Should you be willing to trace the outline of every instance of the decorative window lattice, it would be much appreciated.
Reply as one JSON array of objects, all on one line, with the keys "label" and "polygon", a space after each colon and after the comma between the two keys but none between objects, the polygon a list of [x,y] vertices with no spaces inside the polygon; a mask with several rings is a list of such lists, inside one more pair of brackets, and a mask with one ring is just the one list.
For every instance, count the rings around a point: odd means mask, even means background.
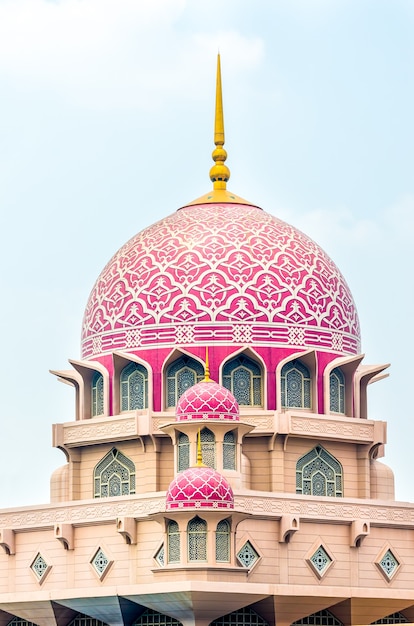
[{"label": "decorative window lattice", "polygon": [[46,573],[49,567],[46,561],[42,556],[40,553],[38,553],[31,566],[32,571],[34,572],[39,580],[41,580]]},{"label": "decorative window lattice", "polygon": [[78,614],[70,623],[68,626],[108,626],[108,625],[100,620],[93,618],[87,616],[83,614]]},{"label": "decorative window lattice", "polygon": [[225,433],[223,440],[223,469],[234,470],[236,469],[236,444],[234,432],[230,431],[230,432]]},{"label": "decorative window lattice", "polygon": [[311,381],[309,369],[302,363],[298,360],[294,360],[287,363],[282,367],[281,376],[281,397],[282,407],[287,408],[311,408]]},{"label": "decorative window lattice", "polygon": [[343,497],[342,476],[342,467],[340,463],[321,446],[317,446],[298,460],[296,468],[296,493],[306,495]]},{"label": "decorative window lattice", "polygon": [[239,551],[237,554],[237,558],[244,567],[249,568],[258,560],[259,556],[255,549],[253,547],[249,540],[247,541]]},{"label": "decorative window lattice", "polygon": [[263,406],[262,393],[262,372],[260,367],[251,359],[245,356],[239,356],[225,364],[223,371],[223,386],[233,393],[239,405],[248,406]]},{"label": "decorative window lattice", "polygon": [[10,622],[9,622],[7,626],[37,626],[35,623],[28,621],[24,619],[19,618],[15,618]]},{"label": "decorative window lattice", "polygon": [[108,497],[124,495],[135,494],[135,465],[131,460],[114,447],[97,465],[94,472],[94,497]]},{"label": "decorative window lattice", "polygon": [[185,433],[180,433],[177,440],[178,446],[178,471],[180,472],[186,470],[190,465],[190,445],[189,438]]},{"label": "decorative window lattice", "polygon": [[215,438],[214,433],[207,428],[203,428],[200,433],[200,441],[202,457],[202,463],[208,467],[215,468],[216,463],[215,454]]},{"label": "decorative window lattice", "polygon": [[379,566],[384,573],[388,579],[391,579],[400,565],[399,562],[390,549],[388,549],[379,562]]},{"label": "decorative window lattice", "polygon": [[146,609],[142,615],[134,622],[132,626],[182,626],[181,622],[171,617],[157,612],[150,609]]},{"label": "decorative window lattice", "polygon": [[95,372],[92,379],[92,386],[91,390],[92,392],[92,416],[96,416],[104,414],[104,381],[103,376],[100,372]]},{"label": "decorative window lattice", "polygon": [[332,560],[321,545],[316,551],[310,558],[309,560],[311,564],[314,568],[319,574],[323,574],[324,572],[329,566],[332,562]]},{"label": "decorative window lattice", "polygon": [[178,523],[172,520],[168,522],[167,531],[167,539],[168,559],[168,563],[180,563],[180,535]]},{"label": "decorative window lattice", "polygon": [[216,547],[216,562],[230,562],[230,525],[227,520],[223,520],[217,523],[215,540],[216,542],[215,549]]},{"label": "decorative window lattice", "polygon": [[342,414],[345,414],[345,378],[343,373],[340,368],[335,368],[330,374],[330,411]]},{"label": "decorative window lattice", "polygon": [[343,626],[342,622],[341,622],[328,610],[325,609],[293,622],[291,626]]},{"label": "decorative window lattice", "polygon": [[263,618],[250,608],[246,607],[239,610],[219,618],[211,622],[210,626],[268,626],[268,624]]},{"label": "decorative window lattice", "polygon": [[189,521],[187,529],[188,541],[188,561],[207,561],[207,523],[198,516]]},{"label": "decorative window lattice", "polygon": [[182,394],[187,389],[203,379],[204,375],[204,367],[196,360],[186,356],[183,356],[172,363],[167,370],[167,386],[166,384],[167,392],[167,407],[174,407]]},{"label": "decorative window lattice", "polygon": [[120,379],[121,411],[126,411],[144,409],[148,408],[148,373],[145,367],[137,363],[130,363],[121,371]]},{"label": "decorative window lattice", "polygon": [[165,564],[165,550],[164,545],[163,543],[155,555],[155,559],[158,563],[160,565],[163,567]]},{"label": "decorative window lattice", "polygon": [[99,548],[92,559],[91,563],[93,567],[100,577],[105,573],[110,564],[110,561],[101,548]]},{"label": "decorative window lattice", "polygon": [[394,624],[409,623],[407,618],[400,612],[397,612],[390,615],[375,621],[371,623],[374,624]]}]

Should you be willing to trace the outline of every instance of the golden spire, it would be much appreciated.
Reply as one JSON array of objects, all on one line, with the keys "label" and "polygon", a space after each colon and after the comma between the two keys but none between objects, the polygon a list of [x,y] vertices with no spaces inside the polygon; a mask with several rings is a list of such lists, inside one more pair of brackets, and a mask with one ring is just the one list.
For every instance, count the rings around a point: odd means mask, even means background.
[{"label": "golden spire", "polygon": [[197,461],[196,466],[199,467],[205,467],[205,466],[202,461],[201,436],[199,428],[197,435]]},{"label": "golden spire", "polygon": [[210,178],[213,183],[213,190],[197,199],[184,206],[190,206],[208,203],[225,203],[251,205],[251,203],[226,189],[226,184],[230,177],[230,170],[225,164],[227,157],[227,152],[223,147],[225,140],[222,94],[221,71],[220,56],[218,53],[217,62],[216,91],[214,142],[216,147],[212,153],[214,164],[210,170]]},{"label": "golden spire", "polygon": [[213,189],[226,189],[226,184],[230,176],[230,170],[224,163],[227,158],[227,153],[223,147],[225,141],[224,126],[224,121],[222,97],[221,72],[220,55],[218,53],[217,60],[216,93],[214,140],[216,147],[212,154],[215,164],[210,171],[210,178],[213,183]]},{"label": "golden spire", "polygon": [[206,346],[205,366],[205,374],[204,379],[200,382],[213,382],[210,377],[209,361],[208,350],[208,346]]}]

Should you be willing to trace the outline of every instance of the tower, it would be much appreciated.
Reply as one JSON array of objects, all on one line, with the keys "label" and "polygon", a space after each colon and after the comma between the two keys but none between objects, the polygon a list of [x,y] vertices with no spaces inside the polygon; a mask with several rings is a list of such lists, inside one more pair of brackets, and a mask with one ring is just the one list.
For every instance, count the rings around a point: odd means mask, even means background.
[{"label": "tower", "polygon": [[220,62],[218,57],[213,164],[209,174],[214,189],[133,237],[109,261],[94,284],[83,318],[81,359],[70,361],[72,369],[52,372],[75,389],[75,421],[53,426],[53,443],[66,455],[66,463],[51,476],[51,505],[0,512],[0,573],[0,624],[22,624],[21,619],[43,626],[86,626],[145,625],[312,624],[352,625],[414,620],[414,595],[411,582],[414,559],[410,549],[414,506],[394,502],[392,472],[380,461],[386,441],[386,423],[368,419],[367,385],[381,377],[386,365],[363,365],[357,309],[343,275],[324,251],[304,234],[228,190]]}]

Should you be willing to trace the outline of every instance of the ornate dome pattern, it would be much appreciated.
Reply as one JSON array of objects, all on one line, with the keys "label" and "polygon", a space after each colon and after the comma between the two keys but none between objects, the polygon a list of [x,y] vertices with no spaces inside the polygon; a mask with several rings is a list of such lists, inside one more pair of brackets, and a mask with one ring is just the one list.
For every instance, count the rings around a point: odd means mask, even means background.
[{"label": "ornate dome pattern", "polygon": [[237,343],[323,350],[343,354],[359,353],[360,336],[358,316],[351,293],[339,269],[317,244],[297,229],[254,206],[237,204],[203,204],[186,207],[142,231],[125,244],[112,258],[101,273],[90,295],[84,315],[82,337],[82,357],[88,358],[109,353],[113,350],[170,347],[180,344]]},{"label": "ornate dome pattern", "polygon": [[234,498],[232,490],[229,484],[225,478],[215,470],[209,467],[201,466],[196,466],[188,469],[178,474],[170,484],[167,492],[166,501],[166,510],[189,508],[198,508],[202,507],[231,509],[234,505]]},{"label": "ornate dome pattern", "polygon": [[176,417],[177,421],[193,420],[206,420],[211,419],[239,421],[239,407],[235,398],[231,392],[224,387],[212,381],[197,383],[185,391],[180,398],[176,407]]}]

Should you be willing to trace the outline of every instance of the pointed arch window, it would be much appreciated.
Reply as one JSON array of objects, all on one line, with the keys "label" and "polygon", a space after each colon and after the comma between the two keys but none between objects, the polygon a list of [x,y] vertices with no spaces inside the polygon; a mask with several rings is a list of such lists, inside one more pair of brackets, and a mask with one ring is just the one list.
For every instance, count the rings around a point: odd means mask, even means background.
[{"label": "pointed arch window", "polygon": [[235,436],[233,431],[228,431],[230,432],[225,433],[223,440],[223,469],[232,470],[236,470],[236,443]]},{"label": "pointed arch window", "polygon": [[168,563],[176,563],[180,562],[180,535],[178,523],[176,521],[170,520],[167,526],[167,547]]},{"label": "pointed arch window", "polygon": [[178,454],[178,472],[186,470],[190,465],[190,444],[188,435],[184,433],[179,433],[177,440]]},{"label": "pointed arch window", "polygon": [[94,497],[96,498],[135,494],[135,466],[133,462],[121,452],[114,448],[96,465],[94,472]]},{"label": "pointed arch window", "polygon": [[187,356],[182,356],[171,364],[167,369],[166,376],[166,400],[167,408],[174,407],[184,391],[203,379],[204,375],[204,368],[198,361]]},{"label": "pointed arch window", "polygon": [[281,402],[283,408],[296,408],[311,409],[311,379],[309,369],[300,361],[296,359],[287,363],[282,367],[281,376]]},{"label": "pointed arch window", "polygon": [[188,561],[207,561],[207,526],[206,522],[197,516],[190,520],[187,527],[188,549]]},{"label": "pointed arch window", "polygon": [[[268,626],[268,623],[252,609],[248,607],[245,607],[234,612],[221,617],[211,622],[210,626]],[[326,622],[320,622],[324,624]]]},{"label": "pointed arch window", "polygon": [[95,371],[92,378],[91,395],[91,399],[92,415],[93,417],[104,414],[104,382],[103,375],[99,372]]},{"label": "pointed arch window", "polygon": [[217,524],[215,536],[216,562],[230,562],[230,523],[226,520],[222,520]]},{"label": "pointed arch window", "polygon": [[121,411],[128,411],[148,408],[148,371],[143,365],[132,362],[121,370],[120,381]]},{"label": "pointed arch window", "polygon": [[296,468],[296,493],[306,495],[343,497],[343,473],[341,464],[328,452],[321,446],[318,445],[298,460]]},{"label": "pointed arch window", "polygon": [[342,622],[337,619],[331,612],[326,609],[319,611],[292,623],[292,626],[320,626],[322,623],[326,626],[343,626]]},{"label": "pointed arch window", "polygon": [[144,611],[140,617],[133,622],[132,626],[182,626],[182,623],[174,618],[157,612],[149,608]]},{"label": "pointed arch window", "polygon": [[[84,614],[80,613],[70,622],[69,626],[106,626],[108,625],[104,622],[95,618],[92,618]],[[10,623],[13,624],[14,622]]]},{"label": "pointed arch window", "polygon": [[262,369],[256,362],[244,355],[240,355],[226,363],[223,369],[223,386],[227,388],[235,397],[239,405],[244,406],[263,406],[263,396]]},{"label": "pointed arch window", "polygon": [[337,367],[330,373],[329,381],[330,397],[330,411],[341,414],[345,414],[345,377],[341,369]]},{"label": "pointed arch window", "polygon": [[216,468],[216,457],[215,452],[216,448],[215,441],[215,437],[213,432],[207,428],[203,428],[200,433],[200,441],[202,457],[202,463],[207,466],[212,468]]}]

